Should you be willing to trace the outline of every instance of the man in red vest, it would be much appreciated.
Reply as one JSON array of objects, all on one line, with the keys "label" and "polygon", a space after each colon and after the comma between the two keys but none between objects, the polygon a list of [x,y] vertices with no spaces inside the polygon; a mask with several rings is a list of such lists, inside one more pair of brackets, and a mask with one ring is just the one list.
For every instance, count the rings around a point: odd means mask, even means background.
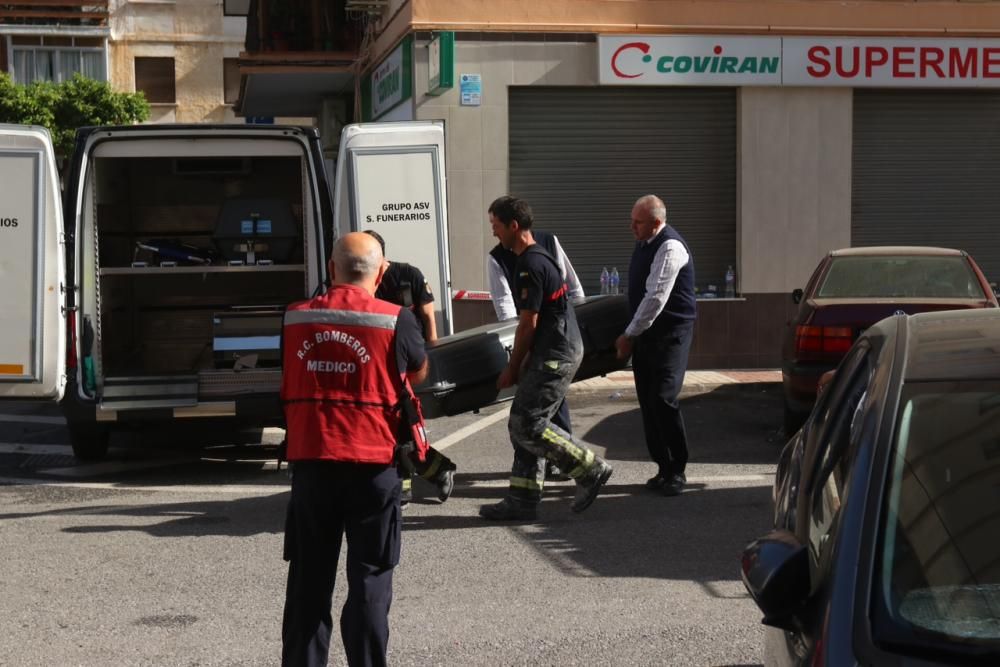
[{"label": "man in red vest", "polygon": [[348,593],[340,621],[343,644],[349,665],[385,665],[393,570],[399,561],[401,535],[400,484],[394,461],[396,446],[412,429],[421,459],[426,448],[419,419],[407,419],[404,408],[411,384],[426,378],[427,362],[419,326],[411,311],[373,298],[386,264],[377,241],[365,233],[351,233],[336,241],[329,267],[333,287],[320,297],[290,305],[285,315],[283,331],[283,375],[281,393],[287,424],[288,459],[293,468],[283,554],[289,568],[282,632],[282,665],[327,665],[332,627],[332,596],[342,537],[346,532]]}]

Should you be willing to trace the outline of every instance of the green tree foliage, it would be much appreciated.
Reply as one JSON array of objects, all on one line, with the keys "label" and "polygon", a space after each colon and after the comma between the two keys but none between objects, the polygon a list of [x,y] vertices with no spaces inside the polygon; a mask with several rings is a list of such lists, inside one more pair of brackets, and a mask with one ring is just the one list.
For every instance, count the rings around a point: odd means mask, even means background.
[{"label": "green tree foliage", "polygon": [[150,108],[143,93],[116,93],[107,82],[100,82],[75,74],[73,78],[60,84],[49,82],[36,82],[26,86],[15,84],[7,74],[0,72],[0,122],[41,125],[50,131],[57,156],[66,157],[73,151],[76,128],[92,125],[128,125],[149,119]]}]

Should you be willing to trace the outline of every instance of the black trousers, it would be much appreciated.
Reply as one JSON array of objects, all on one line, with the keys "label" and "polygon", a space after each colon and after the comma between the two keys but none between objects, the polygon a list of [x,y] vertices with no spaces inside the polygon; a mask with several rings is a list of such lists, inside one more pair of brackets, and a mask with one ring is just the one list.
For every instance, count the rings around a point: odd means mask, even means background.
[{"label": "black trousers", "polygon": [[676,325],[665,331],[655,334],[648,332],[639,337],[634,346],[632,360],[635,387],[641,411],[646,443],[651,459],[659,466],[659,474],[666,476],[675,473],[683,474],[688,460],[688,444],[678,398],[682,388],[693,332],[693,322]]},{"label": "black trousers", "polygon": [[564,399],[552,419],[552,423],[559,427],[568,433],[572,433],[571,419],[568,405]]},{"label": "black trousers", "polygon": [[332,628],[332,598],[342,539],[346,533],[348,594],[340,619],[341,634],[348,662],[352,666],[385,666],[388,637],[388,615],[391,603],[393,569],[399,563],[401,535],[400,486],[394,466],[357,464],[323,461],[294,462],[291,494],[285,531],[284,556],[289,566],[282,632],[282,664],[289,667],[327,665]]}]

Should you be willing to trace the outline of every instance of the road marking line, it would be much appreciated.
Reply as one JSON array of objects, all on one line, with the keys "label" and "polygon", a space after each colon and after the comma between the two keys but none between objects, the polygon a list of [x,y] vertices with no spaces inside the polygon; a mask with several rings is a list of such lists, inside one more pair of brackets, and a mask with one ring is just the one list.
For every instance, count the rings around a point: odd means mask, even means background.
[{"label": "road marking line", "polygon": [[125,485],[113,482],[69,482],[38,479],[0,477],[0,485],[19,486],[39,486],[59,488],[102,489],[131,492],[168,493],[189,493],[221,495],[226,494],[238,494],[264,496],[286,493],[289,489],[287,481],[283,479],[281,484],[269,485],[247,485],[165,486],[161,485],[155,486]]},{"label": "road marking line", "polygon": [[64,417],[50,416],[19,415],[15,414],[0,414],[0,422],[15,422],[60,425],[65,425],[66,421]]},{"label": "road marking line", "polygon": [[9,454],[13,453],[31,455],[72,455],[72,448],[67,445],[54,445],[23,443],[0,443],[0,454]]},{"label": "road marking line", "polygon": [[434,449],[441,451],[490,426],[508,417],[510,408],[508,406],[498,412],[484,417],[452,433],[438,441],[429,443]]},{"label": "road marking line", "polygon": [[703,476],[698,476],[687,478],[688,483],[740,482],[755,481],[773,483],[774,473],[770,474],[757,474],[735,475]]},{"label": "road marking line", "polygon": [[[732,482],[736,483],[747,482],[758,482],[749,486],[767,486],[772,484],[774,475],[756,474],[741,475],[699,476],[687,478],[688,484],[695,483],[709,484]],[[483,488],[505,487],[509,484],[508,480],[475,480],[467,483],[470,487]],[[613,488],[617,485],[613,480],[607,488]],[[555,483],[549,481],[546,486]]]}]

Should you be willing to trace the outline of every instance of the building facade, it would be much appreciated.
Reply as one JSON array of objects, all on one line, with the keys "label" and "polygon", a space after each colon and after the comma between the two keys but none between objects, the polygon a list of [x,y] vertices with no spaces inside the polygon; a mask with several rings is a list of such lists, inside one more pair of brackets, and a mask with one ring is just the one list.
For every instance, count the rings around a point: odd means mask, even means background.
[{"label": "building facade", "polygon": [[0,10],[0,69],[9,73],[17,83],[26,84],[39,80],[61,82],[76,73],[101,81],[109,81],[114,89],[123,92],[143,91],[151,104],[151,122],[244,122],[233,113],[233,106],[239,96],[240,79],[238,57],[243,49],[246,31],[246,16],[225,16],[223,0],[175,0],[156,2],[136,0],[66,0],[48,5],[38,2],[7,3]]},{"label": "building facade", "polygon": [[[589,292],[596,292],[602,267],[625,273],[632,244],[628,228],[630,207],[638,196],[652,192],[666,199],[669,220],[691,244],[701,296],[692,367],[757,367],[778,365],[782,330],[794,307],[789,292],[803,286],[821,256],[831,249],[855,245],[937,245],[964,248],[976,257],[991,280],[1000,279],[1000,237],[992,229],[1000,206],[1000,190],[994,187],[1000,162],[1000,2],[708,2],[566,0],[562,2],[457,2],[453,0],[390,2],[379,25],[369,71],[386,77],[386,61],[410,62],[409,98],[382,105],[373,84],[370,119],[444,119],[448,130],[448,180],[452,281],[454,288],[481,289],[485,286],[485,257],[493,242],[484,213],[491,199],[508,191],[531,201],[540,227],[558,234]],[[721,298],[729,266],[735,269],[738,298]],[[451,87],[441,88],[441,66],[453,68]]]},{"label": "building facade", "polygon": [[110,0],[109,76],[113,87],[120,91],[143,91],[151,106],[150,122],[216,123],[245,121],[234,114],[233,106],[238,98],[240,80],[238,58],[243,48],[247,20],[242,16],[225,16],[222,0],[173,0],[169,2],[144,2],[136,0]]}]

